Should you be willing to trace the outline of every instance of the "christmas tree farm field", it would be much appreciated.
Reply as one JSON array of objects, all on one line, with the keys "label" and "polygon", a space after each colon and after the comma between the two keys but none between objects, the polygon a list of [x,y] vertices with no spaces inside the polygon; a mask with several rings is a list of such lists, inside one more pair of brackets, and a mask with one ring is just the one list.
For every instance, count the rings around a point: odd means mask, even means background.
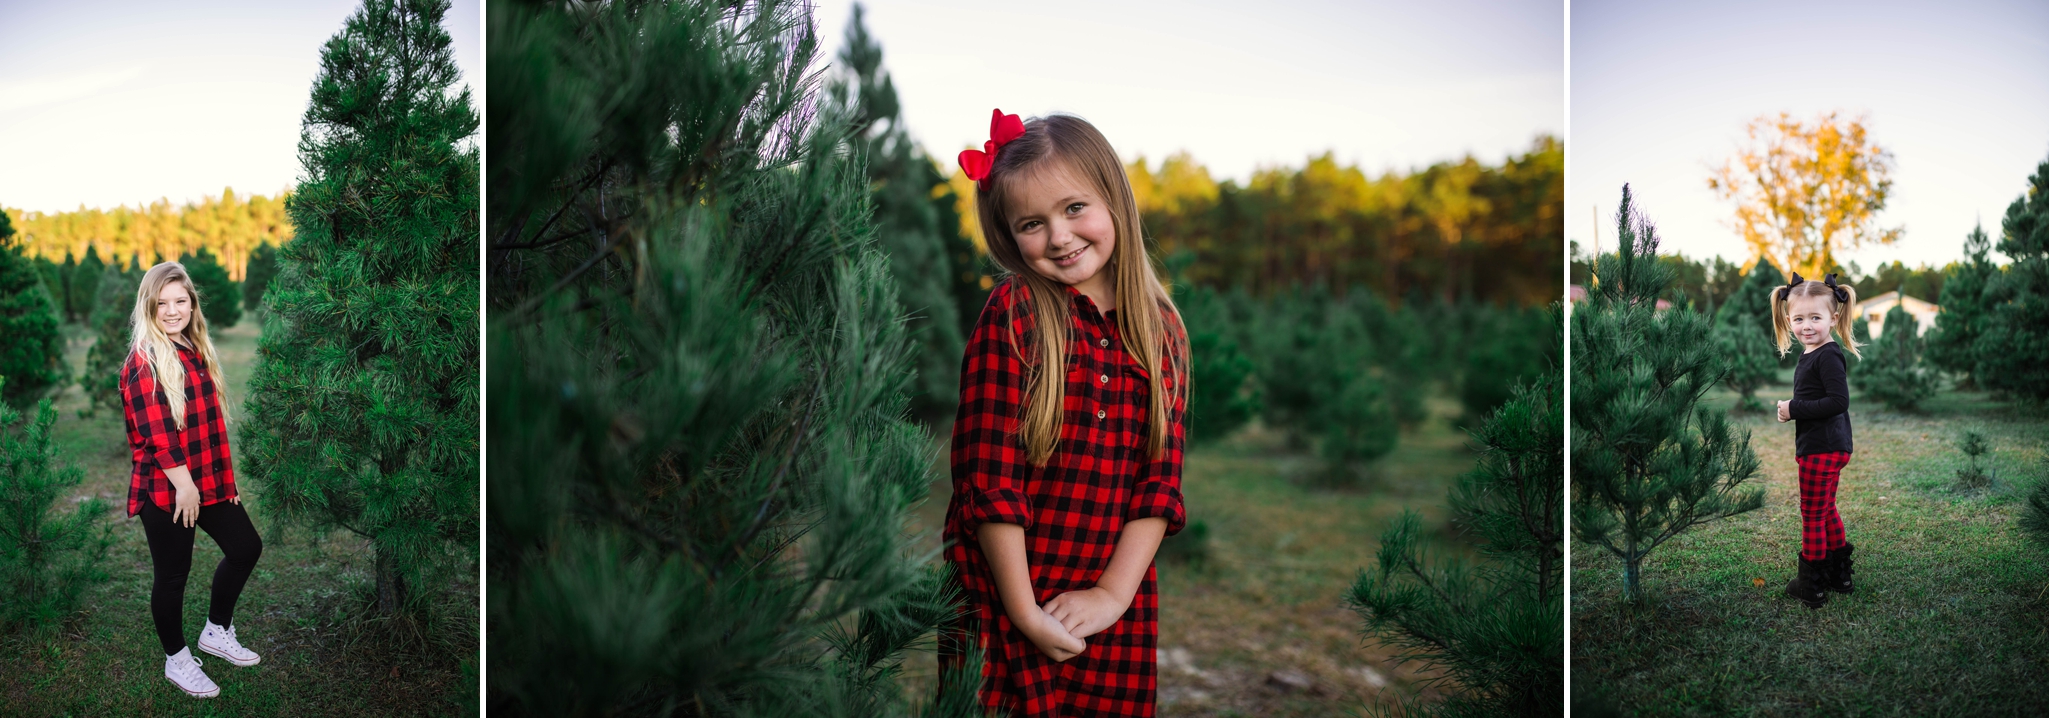
[{"label": "christmas tree farm field", "polygon": [[[1423,514],[1424,546],[1433,553],[1471,557],[1473,552],[1447,520],[1446,487],[1475,464],[1469,436],[1451,423],[1464,410],[1455,398],[1441,395],[1426,402],[1431,417],[1403,435],[1395,451],[1374,464],[1373,478],[1356,487],[1329,488],[1318,482],[1326,463],[1313,449],[1289,447],[1282,433],[1254,423],[1215,443],[1195,447],[1186,454],[1182,484],[1190,528],[1165,540],[1157,566],[1161,599],[1158,692],[1160,716],[1353,716],[1370,704],[1388,705],[1431,672],[1427,664],[1393,662],[1394,649],[1362,638],[1359,617],[1343,600],[1361,571],[1373,566],[1381,535],[1408,506]],[[950,489],[942,437],[935,480],[917,516],[928,550],[936,550]],[[932,653],[916,652],[906,664],[907,690],[928,701],[934,684]]]},{"label": "christmas tree farm field", "polygon": [[[1783,591],[1796,566],[1800,527],[1792,427],[1761,413],[1734,413],[1731,428],[1748,431],[1763,468],[1746,485],[1765,489],[1764,508],[1690,529],[1658,548],[1643,564],[1644,601],[1634,605],[1623,598],[1623,566],[1610,555],[1580,542],[1573,545],[1570,594],[1572,681],[1577,700],[1599,695],[1623,715],[1672,716],[1748,715],[1973,716],[2037,715],[2049,701],[2049,554],[2028,543],[2015,522],[2028,491],[2049,477],[2049,414],[1971,392],[1940,391],[1913,413],[1891,412],[1853,388],[1851,401],[1856,453],[1841,475],[1837,502],[1855,558],[1855,593],[1831,594],[1826,606],[1810,611]],[[1966,430],[1980,431],[1991,449],[1976,461],[1993,476],[1989,487],[1970,487],[1957,476],[1973,463],[1959,447]],[[1790,371],[1757,393],[1767,404],[1787,396]],[[1702,403],[1715,412],[1730,409],[1739,397],[1719,388]]]},{"label": "christmas tree farm field", "polygon": [[[147,609],[152,567],[139,521],[125,517],[130,460],[121,413],[103,410],[82,418],[86,397],[74,383],[58,397],[54,441],[59,459],[79,464],[87,473],[74,498],[98,496],[112,505],[113,544],[104,565],[112,578],[90,590],[81,610],[56,629],[0,636],[0,716],[185,716],[284,715],[300,716],[475,715],[477,677],[474,660],[458,661],[448,652],[390,636],[403,628],[369,618],[375,556],[367,543],[344,532],[323,536],[284,523],[265,506],[262,478],[237,474],[242,499],[265,542],[264,552],[237,607],[235,624],[242,643],[263,656],[257,667],[237,668],[211,656],[202,656],[205,670],[222,688],[220,697],[191,700],[162,677],[163,661]],[[261,326],[248,321],[212,332],[226,376],[231,437],[245,414],[241,409]],[[211,574],[222,553],[203,533],[196,541],[184,612],[186,639],[196,640],[205,618]],[[66,327],[66,357],[74,373],[83,372],[93,336],[78,327]],[[476,603],[476,583],[471,578],[456,586],[450,601]],[[236,444],[237,469],[244,465]]]}]

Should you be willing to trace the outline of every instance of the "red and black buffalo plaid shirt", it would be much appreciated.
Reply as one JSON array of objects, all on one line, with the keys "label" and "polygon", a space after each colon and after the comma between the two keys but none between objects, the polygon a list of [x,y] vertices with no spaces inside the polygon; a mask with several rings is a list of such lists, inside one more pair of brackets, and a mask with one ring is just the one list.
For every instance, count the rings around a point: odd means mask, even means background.
[{"label": "red and black buffalo plaid shirt", "polygon": [[169,513],[175,504],[175,491],[163,468],[187,467],[198,490],[202,507],[237,497],[228,439],[214,380],[197,350],[181,346],[176,351],[185,368],[185,425],[182,430],[174,423],[165,393],[158,385],[150,364],[140,351],[132,351],[121,369],[120,386],[133,463],[128,515],[138,515],[144,500]]},{"label": "red and black buffalo plaid shirt", "polygon": [[[961,667],[967,650],[985,650],[981,695],[984,706],[1007,709],[1015,716],[1152,716],[1155,712],[1158,597],[1155,568],[1149,567],[1130,607],[1116,624],[1086,639],[1087,650],[1063,663],[1055,663],[1013,627],[1002,606],[989,565],[976,540],[976,528],[990,521],[1024,526],[1034,600],[1042,605],[1060,593],[1091,588],[1108,565],[1125,522],[1150,517],[1166,518],[1170,535],[1183,527],[1185,516],[1180,486],[1185,399],[1172,406],[1166,451],[1153,459],[1148,445],[1148,373],[1126,351],[1116,323],[1097,310],[1093,301],[1068,286],[1072,308],[1063,420],[1055,452],[1043,468],[1030,466],[1018,430],[1027,377],[1020,353],[1031,356],[1034,321],[1024,284],[1013,279],[996,286],[968,339],[951,454],[953,490],[944,531],[946,553],[964,587],[967,607],[940,644],[942,667]],[[1169,314],[1168,350],[1186,357],[1186,335],[1177,318]],[[1171,395],[1178,378],[1169,363],[1163,384]]]}]

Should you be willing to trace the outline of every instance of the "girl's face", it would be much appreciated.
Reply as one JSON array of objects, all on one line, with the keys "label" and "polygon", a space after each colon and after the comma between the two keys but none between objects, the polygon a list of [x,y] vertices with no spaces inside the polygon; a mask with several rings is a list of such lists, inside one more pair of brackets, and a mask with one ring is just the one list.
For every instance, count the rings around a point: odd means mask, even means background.
[{"label": "girl's face", "polygon": [[1832,297],[1803,295],[1789,298],[1787,305],[1792,332],[1805,348],[1812,349],[1830,340],[1830,332],[1836,320],[1835,307]]},{"label": "girl's face", "polygon": [[1064,164],[1055,161],[1018,178],[1008,197],[1006,211],[1009,229],[1030,269],[1043,276],[1079,288],[1108,280],[1101,270],[1109,263],[1116,240],[1112,216],[1107,205],[1092,186]]},{"label": "girl's face", "polygon": [[161,289],[157,298],[156,321],[160,329],[168,335],[178,335],[189,325],[193,305],[190,295],[181,282],[168,282]]}]

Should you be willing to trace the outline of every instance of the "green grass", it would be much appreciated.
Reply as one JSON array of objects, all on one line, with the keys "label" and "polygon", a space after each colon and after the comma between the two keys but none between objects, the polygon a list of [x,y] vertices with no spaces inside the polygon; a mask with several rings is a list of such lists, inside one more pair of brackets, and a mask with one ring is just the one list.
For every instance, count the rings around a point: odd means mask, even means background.
[{"label": "green grass", "polygon": [[[88,474],[77,495],[96,495],[114,503],[114,544],[105,563],[113,578],[93,591],[82,610],[57,628],[0,637],[0,716],[330,716],[475,714],[477,680],[471,659],[466,668],[444,654],[394,639],[363,611],[370,589],[373,554],[365,541],[344,533],[321,535],[275,522],[264,507],[262,479],[238,473],[238,490],[265,542],[264,553],[235,611],[238,637],[264,659],[258,666],[240,669],[211,656],[201,656],[207,672],[222,688],[220,697],[192,700],[162,677],[162,654],[147,609],[152,566],[139,521],[125,517],[130,457],[121,413],[102,410],[94,417],[80,417],[84,394],[73,384],[58,399],[59,417],[54,439],[60,458],[81,464]],[[260,328],[251,317],[233,328],[214,331],[228,385],[232,418],[238,418]],[[185,638],[194,642],[204,621],[211,571],[222,555],[212,540],[197,539],[185,605]],[[92,338],[76,327],[67,327],[67,360],[80,373]],[[457,591],[475,601],[473,579]]]},{"label": "green grass", "polygon": [[[1647,601],[1632,607],[1621,598],[1621,563],[1594,545],[1574,545],[1571,586],[1574,690],[1599,690],[1627,714],[1651,716],[1792,715],[1867,716],[2041,716],[2049,706],[2049,555],[2026,542],[2015,527],[2014,498],[2049,473],[2043,438],[2049,436],[2049,416],[1971,392],[1944,391],[1914,414],[1888,411],[1852,392],[1852,416],[1857,451],[1839,483],[1838,506],[1856,553],[1856,592],[1811,611],[1782,592],[1795,567],[1800,525],[1791,427],[1763,414],[1736,414],[1736,427],[1749,430],[1764,470],[1751,482],[1767,491],[1764,509],[1695,529],[1658,548],[1643,564]],[[1965,464],[1955,438],[1966,427],[1983,430],[1995,449],[1985,460],[1999,478],[1989,489],[1957,488],[1953,472]],[[1734,406],[1735,395],[1720,391],[1709,396],[1716,409]],[[1759,392],[1768,405],[1788,392],[1782,384]]]},{"label": "green grass", "polygon": [[[1363,619],[1342,605],[1342,594],[1373,561],[1381,533],[1406,505],[1419,511],[1433,530],[1429,548],[1450,555],[1468,555],[1471,548],[1457,543],[1446,521],[1445,493],[1454,478],[1474,465],[1467,435],[1450,424],[1458,405],[1441,400],[1432,404],[1434,417],[1415,431],[1405,432],[1396,451],[1377,465],[1377,478],[1361,487],[1338,489],[1317,486],[1319,460],[1288,446],[1281,435],[1253,426],[1216,445],[1191,449],[1184,464],[1183,493],[1189,518],[1209,526],[1208,558],[1199,564],[1162,561],[1158,566],[1161,596],[1159,698],[1161,716],[1344,716],[1409,692],[1428,666],[1395,664],[1391,650],[1361,636]],[[936,549],[950,487],[943,453],[931,497],[918,513],[930,549]],[[918,654],[906,666],[908,688],[922,700],[932,692],[931,654]],[[1266,683],[1276,671],[1298,671],[1314,684],[1310,691],[1285,690]]]}]

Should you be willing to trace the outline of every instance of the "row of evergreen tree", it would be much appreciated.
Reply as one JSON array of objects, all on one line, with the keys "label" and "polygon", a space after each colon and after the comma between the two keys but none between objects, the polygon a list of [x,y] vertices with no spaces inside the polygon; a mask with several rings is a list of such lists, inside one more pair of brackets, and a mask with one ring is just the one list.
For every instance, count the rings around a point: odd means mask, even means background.
[{"label": "row of evergreen tree", "polygon": [[[208,303],[208,320],[218,326],[230,327],[237,323],[244,312],[254,310],[261,305],[263,291],[277,271],[277,247],[264,243],[251,253],[242,281],[231,280],[227,269],[212,251],[204,248],[178,256],[177,260],[185,266]],[[130,255],[126,261],[104,262],[94,247],[88,247],[82,259],[66,255],[62,264],[41,256],[32,257],[35,268],[65,322],[78,323],[88,321],[102,307],[100,286],[112,274],[132,274],[131,280],[139,278],[139,273],[166,259],[159,255],[145,265],[142,255]]]},{"label": "row of evergreen tree", "polygon": [[1435,393],[1458,397],[1463,407],[1462,425],[1473,426],[1512,396],[1514,386],[1534,381],[1544,366],[1556,362],[1560,347],[1543,309],[1426,300],[1393,306],[1360,287],[1342,294],[1322,285],[1298,286],[1261,298],[1242,288],[1225,291],[1183,284],[1176,293],[1196,358],[1189,407],[1191,443],[1224,437],[1256,416],[1266,426],[1286,432],[1293,443],[1322,455],[1332,478],[1350,482],[1397,446],[1401,429],[1426,420],[1425,400]]},{"label": "row of evergreen tree", "polygon": [[1177,153],[1153,167],[1142,157],[1128,167],[1148,236],[1159,253],[1189,252],[1194,258],[1183,278],[1210,287],[1242,287],[1262,296],[1314,284],[1362,288],[1394,301],[1429,295],[1445,302],[1472,301],[1540,306],[1561,296],[1556,259],[1562,247],[1563,147],[1555,137],[1536,137],[1528,150],[1491,166],[1469,156],[1411,171],[1388,171],[1372,177],[1357,166],[1340,165],[1331,154],[1310,158],[1300,167],[1275,167],[1257,171],[1247,182],[1217,181],[1192,156]]},{"label": "row of evergreen tree", "polygon": [[134,207],[121,206],[108,210],[82,207],[72,211],[49,213],[7,209],[13,216],[21,244],[28,255],[49,260],[95,252],[107,257],[152,256],[176,257],[206,250],[214,254],[238,281],[246,281],[245,270],[258,248],[265,245],[279,246],[291,240],[294,228],[288,217],[289,190],[274,197],[242,194],[226,187],[221,194],[174,206],[167,198]]}]

